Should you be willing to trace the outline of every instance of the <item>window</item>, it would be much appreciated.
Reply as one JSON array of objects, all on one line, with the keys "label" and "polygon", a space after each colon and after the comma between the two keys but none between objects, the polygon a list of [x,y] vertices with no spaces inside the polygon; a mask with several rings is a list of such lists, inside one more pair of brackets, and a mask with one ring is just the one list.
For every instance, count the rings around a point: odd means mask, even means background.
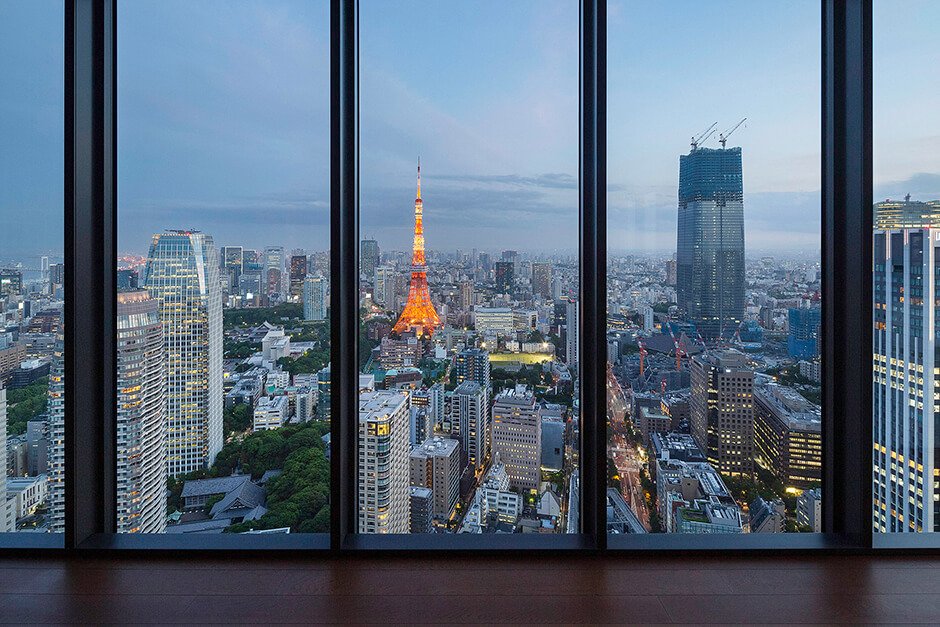
[{"label": "window", "polygon": [[360,4],[361,233],[360,258],[361,299],[358,458],[358,532],[384,534],[427,533],[578,532],[578,434],[578,131],[579,2],[571,0],[548,2],[456,2],[363,0]]},{"label": "window", "polygon": [[820,368],[821,280],[820,249],[820,14],[818,2],[683,2],[646,3],[611,0],[608,4],[608,424],[610,436],[608,455],[608,533],[738,533],[821,531],[822,427]]},{"label": "window", "polygon": [[63,532],[65,528],[64,459],[65,452],[64,305],[64,149],[63,2],[46,0],[39,2],[5,2],[0,10],[0,134],[4,139],[0,148],[0,471],[0,532]]},{"label": "window", "polygon": [[330,449],[329,404],[329,3],[325,1],[133,1],[118,2],[118,183],[117,406],[117,528],[120,533],[324,533],[329,531]]},{"label": "window", "polygon": [[889,533],[920,533],[940,530],[940,434],[937,430],[937,389],[940,364],[935,348],[937,300],[935,292],[940,276],[940,263],[937,253],[940,200],[940,158],[937,153],[940,119],[930,102],[940,84],[935,70],[940,51],[927,34],[940,17],[940,6],[924,2],[900,4],[876,1],[873,8],[873,200],[873,355],[872,370],[873,438],[872,455],[873,531]]}]

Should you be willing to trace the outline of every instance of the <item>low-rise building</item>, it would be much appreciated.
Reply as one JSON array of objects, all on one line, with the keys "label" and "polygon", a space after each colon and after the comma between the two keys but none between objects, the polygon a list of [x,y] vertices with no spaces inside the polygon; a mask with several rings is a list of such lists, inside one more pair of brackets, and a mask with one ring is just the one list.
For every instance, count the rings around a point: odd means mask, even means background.
[{"label": "low-rise building", "polygon": [[796,520],[799,527],[817,533],[822,532],[822,497],[820,488],[813,489],[804,491],[797,499],[797,503]]},{"label": "low-rise building", "polygon": [[751,533],[781,533],[785,532],[786,513],[783,501],[779,499],[768,501],[760,497],[758,497],[749,504],[749,524]]},{"label": "low-rise building", "polygon": [[260,431],[280,428],[286,421],[288,417],[289,400],[287,396],[283,395],[274,397],[264,397],[260,399],[255,406],[253,414],[253,427],[254,431]]}]

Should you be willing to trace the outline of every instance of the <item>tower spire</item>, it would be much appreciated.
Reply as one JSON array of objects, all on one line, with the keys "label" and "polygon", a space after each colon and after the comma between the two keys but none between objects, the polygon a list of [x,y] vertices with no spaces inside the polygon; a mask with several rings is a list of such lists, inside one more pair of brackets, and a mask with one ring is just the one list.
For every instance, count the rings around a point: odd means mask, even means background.
[{"label": "tower spire", "polygon": [[398,321],[393,328],[395,332],[399,333],[409,330],[415,330],[418,336],[432,336],[435,330],[441,326],[441,321],[431,300],[427,280],[427,268],[425,254],[425,245],[423,231],[423,202],[421,198],[420,175],[420,158],[419,156],[417,175],[417,193],[414,206],[415,212],[414,236],[411,281],[408,299]]}]

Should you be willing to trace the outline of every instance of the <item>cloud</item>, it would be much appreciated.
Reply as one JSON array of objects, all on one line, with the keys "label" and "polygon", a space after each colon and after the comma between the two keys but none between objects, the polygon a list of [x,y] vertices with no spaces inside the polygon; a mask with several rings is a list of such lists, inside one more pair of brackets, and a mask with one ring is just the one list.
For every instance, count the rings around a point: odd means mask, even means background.
[{"label": "cloud", "polygon": [[885,182],[874,185],[874,201],[878,202],[887,199],[899,199],[910,192],[913,200],[933,200],[940,199],[940,174],[920,172],[904,180]]}]

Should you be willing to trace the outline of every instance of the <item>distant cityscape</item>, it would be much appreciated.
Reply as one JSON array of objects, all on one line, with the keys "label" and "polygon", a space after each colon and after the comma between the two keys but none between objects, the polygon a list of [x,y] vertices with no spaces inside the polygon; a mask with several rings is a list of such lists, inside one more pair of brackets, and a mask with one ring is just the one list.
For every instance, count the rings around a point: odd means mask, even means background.
[{"label": "distant cityscape", "polygon": [[[695,144],[680,160],[676,254],[611,255],[608,266],[608,532],[612,533],[707,533],[816,532],[821,531],[822,422],[819,335],[822,296],[818,260],[746,255],[741,147],[706,148]],[[359,532],[364,533],[570,533],[579,531],[579,414],[578,260],[574,255],[426,249],[419,168],[412,251],[384,251],[378,239],[363,239],[360,248]],[[257,250],[237,245],[217,246],[210,234],[185,229],[155,233],[147,255],[123,254],[118,263],[118,529],[128,533],[296,533],[329,531],[330,436],[329,253],[272,246]],[[940,202],[907,199],[875,204],[874,528],[881,531],[935,530],[935,490],[922,489],[934,472],[934,425],[923,409],[933,383],[910,384],[932,359],[933,318],[920,312],[933,290],[931,235]],[[42,255],[34,268],[27,259],[0,268],[3,331],[0,335],[0,410],[6,485],[2,530],[61,532],[64,528],[63,263]]]}]

